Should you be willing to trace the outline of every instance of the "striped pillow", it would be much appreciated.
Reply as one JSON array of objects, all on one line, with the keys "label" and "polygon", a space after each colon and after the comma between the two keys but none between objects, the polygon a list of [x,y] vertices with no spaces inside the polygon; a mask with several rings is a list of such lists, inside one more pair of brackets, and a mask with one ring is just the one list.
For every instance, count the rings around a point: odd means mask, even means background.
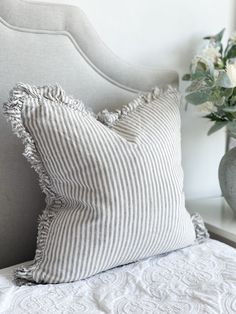
[{"label": "striped pillow", "polygon": [[40,219],[38,230],[37,248],[35,258],[31,266],[16,269],[16,278],[38,283],[52,283],[69,282],[85,278],[107,269],[153,255],[177,249],[193,244],[196,237],[192,221],[184,206],[183,179],[181,164],[179,98],[178,92],[170,87],[165,93],[156,88],[153,92],[139,97],[118,111],[111,113],[105,110],[97,115],[89,112],[81,102],[65,95],[64,91],[59,86],[38,88],[33,86],[18,84],[12,91],[9,101],[5,106],[5,113],[12,124],[14,132],[23,139],[25,146],[24,155],[38,173],[41,187],[46,196],[47,205]]}]

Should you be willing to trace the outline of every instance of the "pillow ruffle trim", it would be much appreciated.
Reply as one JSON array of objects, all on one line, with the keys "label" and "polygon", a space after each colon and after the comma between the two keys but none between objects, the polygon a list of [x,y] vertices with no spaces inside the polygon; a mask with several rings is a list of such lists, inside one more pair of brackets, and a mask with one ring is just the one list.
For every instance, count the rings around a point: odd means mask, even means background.
[{"label": "pillow ruffle trim", "polygon": [[157,87],[155,87],[152,91],[138,95],[138,97],[133,100],[126,105],[125,105],[120,109],[118,109],[113,112],[111,112],[106,109],[103,110],[97,114],[97,120],[106,125],[109,127],[111,127],[117,123],[122,119],[131,113],[135,111],[138,107],[143,106],[149,103],[154,100],[159,98],[163,95],[170,94],[175,94],[178,99],[179,103],[181,98],[177,89],[169,85],[166,89],[162,89]]},{"label": "pillow ruffle trim", "polygon": [[78,110],[85,114],[92,114],[87,110],[86,110],[82,102],[75,100],[71,97],[66,96],[64,91],[58,86],[49,86],[40,88],[26,84],[19,83],[11,90],[8,102],[3,105],[4,114],[9,122],[11,123],[13,131],[22,141],[25,147],[23,154],[39,176],[39,184],[46,197],[46,203],[47,205],[39,219],[37,242],[37,247],[34,259],[31,265],[26,267],[22,266],[16,269],[14,273],[15,281],[17,285],[27,284],[28,285],[35,281],[33,275],[34,270],[38,267],[42,259],[43,253],[47,239],[49,229],[52,221],[59,209],[63,207],[63,199],[54,192],[52,187],[51,180],[46,171],[40,156],[36,148],[34,140],[27,131],[23,123],[21,112],[25,102],[30,98],[37,98],[40,102],[45,98],[54,101],[62,102],[66,105],[75,110]]}]

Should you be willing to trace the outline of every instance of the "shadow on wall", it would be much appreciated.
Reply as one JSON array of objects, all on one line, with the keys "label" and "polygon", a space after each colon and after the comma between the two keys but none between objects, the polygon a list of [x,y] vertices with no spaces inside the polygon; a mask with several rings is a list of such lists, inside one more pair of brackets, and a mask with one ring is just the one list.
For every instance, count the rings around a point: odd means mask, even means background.
[{"label": "shadow on wall", "polygon": [[[187,72],[188,70],[188,66],[190,63],[193,57],[199,49],[199,48],[202,44],[202,39],[197,36],[193,36],[195,37],[190,37],[188,41],[187,41],[184,46],[183,43],[176,47],[175,48],[178,53],[173,54],[174,62],[179,65],[177,66],[181,69],[186,69]],[[183,73],[179,73],[180,75],[180,81],[181,83]]]}]

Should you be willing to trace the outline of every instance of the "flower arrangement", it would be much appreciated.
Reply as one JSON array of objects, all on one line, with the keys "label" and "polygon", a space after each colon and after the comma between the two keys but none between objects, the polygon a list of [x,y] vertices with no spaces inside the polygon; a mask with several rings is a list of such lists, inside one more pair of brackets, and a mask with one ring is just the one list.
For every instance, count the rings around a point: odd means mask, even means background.
[{"label": "flower arrangement", "polygon": [[183,76],[183,80],[192,82],[187,88],[186,102],[195,105],[201,105],[201,108],[208,113],[204,116],[214,122],[213,126],[208,130],[208,135],[226,126],[228,132],[230,136],[236,137],[236,31],[232,34],[228,40],[226,47],[224,49],[222,42],[224,31],[224,29],[216,35],[204,37],[208,42],[207,46],[202,50],[200,54],[194,57],[190,65],[190,73]]}]

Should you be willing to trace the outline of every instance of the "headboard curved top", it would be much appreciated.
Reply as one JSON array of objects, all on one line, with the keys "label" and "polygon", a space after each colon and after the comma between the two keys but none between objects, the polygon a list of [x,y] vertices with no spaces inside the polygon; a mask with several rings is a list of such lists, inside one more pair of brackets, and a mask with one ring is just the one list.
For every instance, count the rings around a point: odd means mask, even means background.
[{"label": "headboard curved top", "polygon": [[81,9],[75,6],[30,2],[21,0],[0,0],[1,22],[15,30],[27,32],[55,34],[67,36],[73,43],[81,55],[98,73],[111,82],[126,89],[137,91],[145,90],[153,86],[153,82],[154,76],[156,85],[161,86],[168,84],[176,84],[178,81],[178,76],[175,71],[157,68],[159,70],[137,66],[133,66],[120,59],[109,50],[97,34]]},{"label": "headboard curved top", "polygon": [[[178,85],[178,76],[175,71],[162,69],[149,68],[131,65],[121,60],[110,51],[99,37],[82,11],[77,7],[65,5],[40,3],[20,0],[0,0],[0,104],[7,100],[9,91],[17,82],[22,82],[40,85],[59,83],[67,92],[81,99],[96,110],[106,107],[118,107],[129,101],[136,92],[149,90],[156,85],[162,87],[168,84]],[[44,198],[38,187],[36,176],[22,156],[23,148],[21,143],[12,133],[2,114],[2,106],[0,106],[0,208],[0,268],[33,258],[35,246],[37,217],[44,206]]]}]

